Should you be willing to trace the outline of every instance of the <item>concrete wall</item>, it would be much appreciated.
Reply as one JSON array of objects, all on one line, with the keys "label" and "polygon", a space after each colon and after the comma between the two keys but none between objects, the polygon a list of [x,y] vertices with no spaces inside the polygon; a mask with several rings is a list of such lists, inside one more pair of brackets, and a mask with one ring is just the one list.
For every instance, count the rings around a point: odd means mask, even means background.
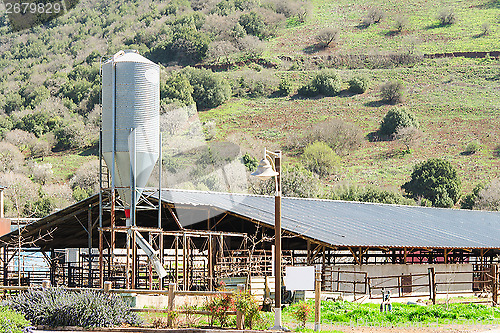
[{"label": "concrete wall", "polygon": [[[425,295],[429,295],[429,286],[428,269],[434,266],[436,274],[437,293],[456,292],[461,292],[468,293],[472,292],[473,284],[473,264],[437,264],[433,265],[427,264],[387,264],[383,265],[346,265],[329,267],[327,271],[331,272],[331,280],[338,280],[338,271],[346,271],[367,273],[373,287],[392,287],[398,285],[398,278],[406,282],[399,284],[425,285],[423,286],[417,286],[403,290],[396,288],[388,288],[395,297],[400,294]],[[340,272],[340,282],[332,282],[332,291],[338,290],[347,293],[354,293],[354,286],[353,281],[356,281],[356,294],[369,293],[367,286],[365,292],[364,278],[364,274],[348,273],[344,273]],[[381,289],[372,289],[372,295],[378,297],[381,293]],[[413,274],[425,274],[425,276],[415,276],[409,277]],[[391,278],[383,278],[388,276],[402,276],[402,278],[393,277]],[[441,283],[454,283],[452,284],[439,284]],[[329,277],[324,277],[327,282]],[[446,272],[446,274],[440,274],[440,272]]]}]

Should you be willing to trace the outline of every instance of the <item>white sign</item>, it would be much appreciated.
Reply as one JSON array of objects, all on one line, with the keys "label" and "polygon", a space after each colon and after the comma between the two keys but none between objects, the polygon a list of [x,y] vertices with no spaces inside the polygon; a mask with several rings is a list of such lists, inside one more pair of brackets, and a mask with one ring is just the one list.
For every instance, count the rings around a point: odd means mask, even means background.
[{"label": "white sign", "polygon": [[287,266],[285,269],[285,273],[284,282],[287,290],[315,290],[315,266],[301,266],[297,267]]}]

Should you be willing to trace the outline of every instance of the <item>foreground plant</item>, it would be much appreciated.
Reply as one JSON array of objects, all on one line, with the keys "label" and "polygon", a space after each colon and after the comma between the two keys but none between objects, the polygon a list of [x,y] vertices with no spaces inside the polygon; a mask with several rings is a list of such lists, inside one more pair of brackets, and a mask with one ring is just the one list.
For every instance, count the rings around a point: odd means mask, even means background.
[{"label": "foreground plant", "polygon": [[0,333],[17,333],[30,332],[30,322],[26,320],[22,314],[12,310],[6,307],[0,307]]},{"label": "foreground plant", "polygon": [[121,297],[116,295],[104,293],[100,291],[86,290],[79,292],[75,292],[69,291],[63,288],[52,288],[48,289],[31,289],[10,298],[3,303],[10,308],[20,312],[33,324],[52,326],[106,327],[124,325],[139,325],[141,322],[137,314],[131,312],[129,303]]}]

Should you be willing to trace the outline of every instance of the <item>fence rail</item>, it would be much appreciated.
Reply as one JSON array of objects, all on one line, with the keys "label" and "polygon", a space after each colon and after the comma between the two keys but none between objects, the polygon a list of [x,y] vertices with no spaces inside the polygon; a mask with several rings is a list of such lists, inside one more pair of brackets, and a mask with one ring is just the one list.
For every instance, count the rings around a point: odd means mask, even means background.
[{"label": "fence rail", "polygon": [[[63,289],[72,291],[95,290],[99,290],[107,293],[126,294],[166,295],[168,298],[168,305],[167,309],[145,309],[135,308],[131,309],[132,312],[159,313],[164,313],[168,314],[167,321],[167,325],[172,328],[173,324],[174,313],[183,314],[187,313],[201,315],[211,315],[211,312],[203,310],[191,310],[175,309],[175,300],[176,296],[205,296],[207,297],[223,295],[233,295],[235,291],[180,291],[176,290],[176,283],[169,284],[169,290],[154,290],[132,289],[111,289],[111,282],[106,282],[103,289],[97,288],[75,288],[67,287]],[[0,291],[8,292],[7,291],[13,292],[25,291],[31,289],[41,289],[51,287],[47,280],[46,280],[42,286],[31,287],[29,286],[6,286],[0,285]],[[226,311],[226,314],[231,315],[236,315],[236,323],[237,329],[243,329],[243,313],[238,310],[236,311]],[[238,292],[244,291],[244,285],[238,285]]]}]

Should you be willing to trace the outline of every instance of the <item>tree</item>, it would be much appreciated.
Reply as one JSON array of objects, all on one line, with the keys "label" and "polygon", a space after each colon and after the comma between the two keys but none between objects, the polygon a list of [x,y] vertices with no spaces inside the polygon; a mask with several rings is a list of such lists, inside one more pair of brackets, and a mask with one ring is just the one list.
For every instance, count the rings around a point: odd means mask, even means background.
[{"label": "tree", "polygon": [[306,168],[311,171],[317,174],[321,177],[325,177],[330,175],[334,173],[338,168],[340,164],[340,159],[338,155],[324,142],[316,141],[305,148],[303,157],[305,161]]},{"label": "tree", "polygon": [[409,127],[419,128],[418,121],[412,113],[408,112],[406,108],[395,107],[390,109],[384,117],[382,121],[378,132],[382,135],[390,136],[396,134],[396,132],[402,128]]},{"label": "tree", "polygon": [[257,13],[252,11],[252,12],[241,15],[239,19],[238,23],[243,27],[247,34],[255,36],[261,39],[265,36],[266,26],[262,17]]},{"label": "tree", "polygon": [[472,193],[467,194],[461,201],[461,209],[470,209],[470,210],[474,209],[475,203],[479,196],[479,193],[484,189],[484,185],[482,184],[477,184],[472,191]]},{"label": "tree", "polygon": [[411,175],[411,180],[402,185],[402,189],[409,195],[415,199],[422,198],[429,200],[436,207],[452,207],[460,199],[461,183],[456,170],[448,160],[437,159],[430,159],[415,166]]},{"label": "tree", "polygon": [[487,187],[481,188],[474,203],[473,209],[483,210],[498,211],[500,210],[500,179],[494,179]]},{"label": "tree", "polygon": [[401,142],[405,146],[407,154],[411,152],[411,148],[420,140],[422,136],[422,132],[420,130],[413,126],[408,126],[410,127],[397,127],[395,135],[395,139]]},{"label": "tree", "polygon": [[338,29],[332,28],[325,28],[327,29],[323,29],[316,37],[316,41],[317,40],[320,46],[325,47],[325,48],[330,46],[330,44],[336,42],[339,33]]},{"label": "tree", "polygon": [[227,81],[220,76],[210,70],[204,69],[188,68],[185,72],[193,89],[192,96],[198,108],[212,108],[220,105],[230,98],[231,93],[231,89]]},{"label": "tree", "polygon": [[404,92],[404,86],[402,82],[398,81],[390,81],[385,83],[381,86],[380,91],[382,102],[389,104],[398,104],[403,102]]}]

